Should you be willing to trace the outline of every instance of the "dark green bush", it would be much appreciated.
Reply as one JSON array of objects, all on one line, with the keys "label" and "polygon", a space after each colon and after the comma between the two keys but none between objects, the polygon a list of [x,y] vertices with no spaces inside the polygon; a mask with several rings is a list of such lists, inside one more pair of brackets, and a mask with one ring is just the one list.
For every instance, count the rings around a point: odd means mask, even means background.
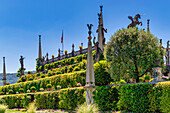
[{"label": "dark green bush", "polygon": [[35,85],[34,87],[33,85],[30,89],[32,90],[30,91],[35,91],[36,89]]},{"label": "dark green bush", "polygon": [[22,88],[19,89],[20,92],[24,92],[24,89]]},{"label": "dark green bush", "polygon": [[95,82],[96,85],[106,85],[112,81],[112,80],[109,73],[106,71],[106,69],[108,65],[106,61],[100,61],[94,64],[94,68]]},{"label": "dark green bush", "polygon": [[119,109],[117,108],[118,96],[119,98],[118,89],[117,90],[118,86],[117,87],[111,86],[113,87],[105,86],[98,86],[94,93],[95,97],[94,95],[94,100],[96,104],[100,109],[100,110],[104,111],[108,111],[112,110],[111,111]]},{"label": "dark green bush", "polygon": [[77,65],[75,68],[74,66],[73,72],[76,71],[80,71],[80,69]]},{"label": "dark green bush", "polygon": [[124,85],[123,84],[120,88],[120,92],[119,95],[120,93],[119,99],[118,106],[120,110],[124,110],[130,112],[150,112],[150,108],[149,110],[150,105],[149,96],[149,92],[151,92],[153,87],[153,85],[151,84],[146,84],[140,83],[140,84]]},{"label": "dark green bush", "polygon": [[48,85],[45,87],[50,88],[53,86],[51,84],[46,84]]},{"label": "dark green bush", "polygon": [[9,90],[9,94],[12,94],[13,92],[13,90]]},{"label": "dark green bush", "polygon": [[150,80],[150,76],[145,76],[144,79],[146,80]]},{"label": "dark green bush", "polygon": [[74,110],[77,106],[78,105],[83,104],[85,101],[84,92],[84,88],[80,87],[81,88],[73,88],[61,89],[59,93],[59,101],[60,99],[59,103],[59,107],[63,109],[70,109]]}]

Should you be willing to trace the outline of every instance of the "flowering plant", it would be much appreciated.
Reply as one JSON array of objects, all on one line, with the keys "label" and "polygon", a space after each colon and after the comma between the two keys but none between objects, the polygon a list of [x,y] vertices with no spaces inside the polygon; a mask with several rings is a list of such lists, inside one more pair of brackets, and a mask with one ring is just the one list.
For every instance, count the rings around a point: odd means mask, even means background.
[{"label": "flowering plant", "polygon": [[78,85],[76,86],[79,86],[80,88],[81,84],[80,82],[76,84]]}]

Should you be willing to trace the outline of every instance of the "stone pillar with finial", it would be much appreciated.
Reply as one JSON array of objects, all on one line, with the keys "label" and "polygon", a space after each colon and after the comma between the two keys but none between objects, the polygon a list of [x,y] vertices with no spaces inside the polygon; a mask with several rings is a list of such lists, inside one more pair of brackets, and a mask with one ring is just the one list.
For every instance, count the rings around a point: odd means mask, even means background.
[{"label": "stone pillar with finial", "polygon": [[96,32],[98,33],[98,39],[99,47],[103,53],[105,41],[104,34],[104,32],[107,33],[107,29],[104,29],[103,24],[103,11],[102,10],[103,6],[100,6],[100,11],[102,12],[98,13],[99,18],[97,19],[99,19],[99,23],[98,28]]},{"label": "stone pillar with finial", "polygon": [[166,65],[168,65],[169,67],[170,63],[170,52],[169,43],[169,39],[167,42],[166,55],[167,53],[166,57],[167,55],[166,61]]},{"label": "stone pillar with finial", "polygon": [[147,19],[147,32],[149,32],[149,23],[150,19]]},{"label": "stone pillar with finial", "polygon": [[89,33],[88,40],[88,49],[87,60],[87,64],[86,79],[86,83],[85,87],[86,93],[86,103],[89,104],[94,104],[93,96],[93,92],[95,89],[95,80],[94,73],[93,62],[92,49],[92,45],[91,38],[92,40],[91,33],[92,24],[88,25],[90,24],[87,25],[89,30],[88,35]]},{"label": "stone pillar with finial", "polygon": [[41,45],[41,35],[39,35],[39,56],[37,57],[42,58],[42,54]]},{"label": "stone pillar with finial", "polygon": [[72,57],[74,57],[74,44],[72,44]]},{"label": "stone pillar with finial", "polygon": [[5,62],[5,57],[3,57],[3,80],[2,78],[3,82],[3,86],[7,85],[6,84],[6,75]]}]

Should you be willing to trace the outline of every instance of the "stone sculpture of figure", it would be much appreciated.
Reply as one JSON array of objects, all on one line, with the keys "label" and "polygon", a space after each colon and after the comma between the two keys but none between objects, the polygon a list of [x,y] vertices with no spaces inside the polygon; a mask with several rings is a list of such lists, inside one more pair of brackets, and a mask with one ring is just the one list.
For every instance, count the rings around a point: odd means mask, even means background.
[{"label": "stone sculpture of figure", "polygon": [[94,37],[93,42],[93,43],[95,46],[96,53],[95,54],[95,63],[99,61],[100,60],[100,56],[102,52],[100,48],[99,47],[99,43],[97,42],[95,42],[96,37]]},{"label": "stone sculpture of figure", "polygon": [[48,61],[48,52],[46,55],[46,61]]},{"label": "stone sculpture of figure", "polygon": [[72,57],[74,57],[74,44],[72,44]]},{"label": "stone sculpture of figure", "polygon": [[132,27],[137,27],[135,26],[141,24],[142,27],[142,22],[139,22],[138,18],[139,19],[142,17],[140,16],[142,15],[138,14],[133,18],[132,16],[128,16],[128,18],[132,21],[128,26],[127,28]]},{"label": "stone sculpture of figure", "polygon": [[88,23],[87,26],[89,30],[88,34],[90,35],[88,36],[91,36],[91,32],[92,34],[91,29],[93,25],[91,24],[89,25]]},{"label": "stone sculpture of figure", "polygon": [[43,60],[44,62],[45,58],[43,55]]},{"label": "stone sculpture of figure", "polygon": [[23,60],[24,60],[23,56],[19,56],[21,57],[19,60],[21,65],[21,69],[25,69],[24,68]]},{"label": "stone sculpture of figure", "polygon": [[60,47],[58,50],[58,56],[60,59]]}]

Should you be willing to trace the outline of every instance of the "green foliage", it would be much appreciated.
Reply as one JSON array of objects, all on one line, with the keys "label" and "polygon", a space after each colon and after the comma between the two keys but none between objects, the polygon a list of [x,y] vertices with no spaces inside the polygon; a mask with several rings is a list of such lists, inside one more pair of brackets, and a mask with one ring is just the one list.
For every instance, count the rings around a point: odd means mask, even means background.
[{"label": "green foliage", "polygon": [[13,90],[9,90],[9,94],[12,94],[13,92]]},{"label": "green foliage", "polygon": [[78,106],[78,108],[76,110],[77,113],[99,113],[99,109],[97,108],[95,104],[91,104],[89,105],[85,103],[83,104]]},{"label": "green foliage", "polygon": [[144,79],[146,80],[150,80],[150,76],[145,76]]},{"label": "green foliage", "polygon": [[170,112],[170,97],[169,99],[170,93],[170,81],[166,81],[168,82],[157,83],[154,87],[154,93],[156,104],[156,108],[154,108],[158,111],[167,113]]},{"label": "green foliage", "polygon": [[36,113],[36,107],[34,101],[32,104],[31,102],[27,108],[27,110],[28,108],[27,113]]},{"label": "green foliage", "polygon": [[100,61],[94,64],[94,68],[95,82],[96,85],[106,85],[112,81],[112,80],[109,73],[107,71],[108,63],[105,61]]},{"label": "green foliage", "polygon": [[59,97],[60,101],[59,103],[59,107],[63,109],[70,109],[74,110],[77,106],[78,105],[83,104],[85,101],[84,92],[84,88],[80,87],[78,88],[73,88],[61,89],[59,93]]},{"label": "green foliage", "polygon": [[80,71],[80,69],[77,65],[75,68],[74,66],[73,72],[76,71]]},{"label": "green foliage", "polygon": [[95,94],[94,99],[94,100],[96,104],[100,109],[100,110],[104,111],[117,110],[117,105],[116,105],[118,101],[118,96],[119,96],[117,87],[111,86],[113,87],[105,86],[98,86],[94,93]]},{"label": "green foliage", "polygon": [[0,105],[0,113],[5,113],[5,110],[9,107],[7,105],[1,104]]},{"label": "green foliage", "polygon": [[53,86],[51,84],[46,84],[48,85],[45,87],[50,88]]},{"label": "green foliage", "polygon": [[21,88],[20,87],[19,92],[24,92],[24,90],[25,89]]},{"label": "green foliage", "polygon": [[40,91],[40,88],[46,89],[47,84],[51,84],[54,89],[58,89],[57,87],[59,84],[62,88],[66,88],[70,85],[72,87],[77,87],[77,83],[81,83],[84,87],[85,83],[85,81],[86,71],[78,71],[80,72],[69,73],[57,75],[50,77],[43,78],[38,80],[23,82],[18,83],[9,85],[1,86],[0,88],[0,92],[3,92],[1,93],[6,94],[9,90],[13,90],[14,95],[16,92],[20,92],[19,89],[22,88],[24,89],[24,92],[22,93],[27,93],[28,90],[31,90],[32,92],[31,87],[33,86],[35,87],[37,92]]},{"label": "green foliage", "polygon": [[35,91],[36,89],[35,85],[34,87],[33,85],[31,88],[31,91]]},{"label": "green foliage", "polygon": [[123,110],[133,112],[149,112],[149,109],[148,109],[150,105],[150,103],[148,95],[151,90],[152,92],[153,85],[151,84],[145,84],[147,83],[143,84],[142,83],[140,84],[124,85],[120,87],[119,99],[118,106],[120,110]]},{"label": "green foliage", "polygon": [[163,66],[163,58],[162,60],[163,54],[161,53],[164,53],[162,48],[159,43],[159,39],[158,38],[153,36],[150,32],[148,33],[142,30],[138,30],[138,28],[131,28],[127,29],[123,29],[118,31],[110,38],[110,43],[109,41],[104,49],[104,54],[105,58],[109,63],[109,67],[108,71],[111,75],[111,77],[116,81],[121,79],[119,78],[124,78],[122,79],[129,78],[135,78],[138,83],[139,79],[139,78],[148,72],[152,71],[152,67],[156,66],[155,65],[155,59],[157,58],[161,59],[161,66]]}]

